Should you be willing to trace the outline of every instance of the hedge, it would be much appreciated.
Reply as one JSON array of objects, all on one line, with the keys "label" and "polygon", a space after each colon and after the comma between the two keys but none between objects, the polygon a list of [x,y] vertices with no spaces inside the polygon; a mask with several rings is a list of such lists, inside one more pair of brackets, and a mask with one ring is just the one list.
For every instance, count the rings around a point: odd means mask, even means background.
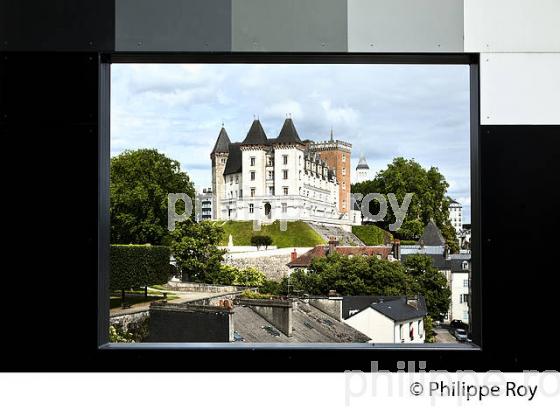
[{"label": "hedge", "polygon": [[170,248],[166,246],[136,245],[111,245],[110,260],[111,264],[110,285],[110,290],[122,290],[141,287],[156,284],[161,284],[168,281],[170,272],[169,264],[170,260]]}]

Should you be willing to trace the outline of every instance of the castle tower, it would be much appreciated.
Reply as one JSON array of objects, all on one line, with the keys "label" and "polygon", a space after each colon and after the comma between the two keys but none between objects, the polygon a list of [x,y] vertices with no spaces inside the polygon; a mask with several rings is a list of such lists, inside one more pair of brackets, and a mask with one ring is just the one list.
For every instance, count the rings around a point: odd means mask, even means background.
[{"label": "castle tower", "polygon": [[358,183],[363,182],[369,179],[370,178],[369,173],[370,173],[370,169],[368,165],[365,157],[363,153],[362,153],[360,157],[358,165],[356,167],[356,182]]},{"label": "castle tower", "polygon": [[330,140],[322,142],[310,143],[308,147],[318,153],[321,159],[325,161],[330,170],[334,170],[339,189],[338,202],[338,212],[346,214],[350,211],[351,173],[351,151],[352,145],[346,142],[334,139],[333,132],[331,128]]},{"label": "castle tower", "polygon": [[225,187],[224,172],[229,155],[229,147],[231,143],[225,128],[222,126],[218,137],[210,156],[212,163],[212,197],[213,201],[212,214],[212,219],[220,219],[219,210],[221,209],[220,204],[224,197]]}]

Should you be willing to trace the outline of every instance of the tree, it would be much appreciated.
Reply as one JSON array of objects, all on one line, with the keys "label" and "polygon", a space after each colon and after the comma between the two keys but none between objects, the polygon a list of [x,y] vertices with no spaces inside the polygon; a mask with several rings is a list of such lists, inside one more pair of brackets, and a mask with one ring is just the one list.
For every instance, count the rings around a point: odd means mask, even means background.
[{"label": "tree", "polygon": [[412,290],[416,293],[422,294],[425,298],[429,315],[436,320],[442,320],[445,314],[448,312],[449,308],[451,293],[445,275],[432,266],[432,261],[430,257],[422,254],[416,255],[409,255],[405,261],[404,266],[408,274],[412,276],[414,285]]},{"label": "tree", "polygon": [[331,289],[342,295],[380,295],[393,296],[410,294],[412,287],[411,279],[407,274],[400,263],[381,260],[376,257],[355,256],[351,258],[337,254],[332,254],[327,257],[314,259],[307,271],[299,270],[294,271],[290,277],[290,289],[316,295],[327,295]]},{"label": "tree", "polygon": [[251,245],[257,247],[258,250],[261,246],[265,246],[266,250],[273,242],[271,237],[267,235],[253,235],[251,238]]},{"label": "tree", "polygon": [[[126,151],[111,159],[110,170],[111,183],[110,188],[111,203],[110,207],[111,221],[111,242],[126,244],[164,244],[168,243],[167,216],[167,197],[169,193],[185,193],[194,200],[195,193],[193,185],[186,173],[181,171],[179,162],[171,159],[153,149],[141,149],[134,151]],[[184,205],[180,200],[176,205],[179,213],[184,210]]]},{"label": "tree", "polygon": [[374,256],[357,256],[351,257],[333,254],[326,257],[314,259],[307,271],[301,270],[294,271],[289,278],[283,280],[281,288],[287,292],[289,284],[289,293],[297,292],[315,295],[328,295],[329,291],[334,290],[341,295],[364,295],[397,296],[404,295],[411,296],[419,294],[424,296],[426,302],[428,313],[434,319],[441,320],[449,308],[451,292],[444,275],[432,266],[430,257],[423,255],[410,255],[404,264],[393,261],[381,260]]},{"label": "tree", "polygon": [[183,281],[193,280],[199,282],[207,282],[208,278],[220,274],[221,262],[225,251],[218,248],[220,240],[224,233],[224,229],[210,221],[204,221],[196,223],[191,219],[180,222],[176,223],[176,227],[171,233],[171,247],[172,253],[175,257],[183,275]]},{"label": "tree", "polygon": [[[446,194],[449,185],[443,176],[435,166],[427,170],[414,160],[397,157],[386,169],[379,172],[373,180],[366,181],[352,185],[352,192],[365,195],[369,193],[379,193],[385,195],[393,192],[401,205],[406,193],[414,193],[401,228],[395,232],[395,236],[400,239],[411,240],[418,240],[422,233],[423,228],[432,218],[440,229],[452,252],[458,252],[459,248],[455,231],[449,220],[449,199]],[[377,223],[381,228],[388,230],[390,224],[396,220],[392,207],[387,206],[387,215],[384,220]],[[375,215],[379,210],[379,204],[375,201],[370,201],[370,212]]]},{"label": "tree", "polygon": [[266,277],[264,273],[256,269],[251,267],[244,269],[240,269],[236,267],[227,265],[221,265],[219,270],[211,272],[205,275],[205,282],[213,284],[226,285],[245,286],[258,287],[264,285],[266,281]]}]

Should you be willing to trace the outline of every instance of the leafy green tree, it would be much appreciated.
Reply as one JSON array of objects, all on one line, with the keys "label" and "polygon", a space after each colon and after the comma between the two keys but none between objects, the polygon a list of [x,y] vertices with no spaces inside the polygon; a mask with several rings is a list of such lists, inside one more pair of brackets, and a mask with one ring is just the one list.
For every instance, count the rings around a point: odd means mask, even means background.
[{"label": "leafy green tree", "polygon": [[[111,185],[110,186],[111,242],[117,244],[167,244],[168,235],[167,224],[167,213],[168,193],[186,193],[189,197],[194,198],[195,194],[193,185],[187,174],[181,171],[179,162],[171,159],[153,149],[140,149],[133,151],[126,151],[111,159],[110,170]],[[184,209],[184,204],[180,200],[177,204],[177,210],[180,214]]]},{"label": "leafy green tree", "polygon": [[291,290],[300,290],[306,293],[317,295],[327,295],[331,289],[343,295],[404,295],[409,294],[412,287],[411,278],[407,274],[400,263],[381,260],[376,257],[355,256],[351,258],[337,254],[333,254],[326,257],[314,259],[307,271],[297,270],[290,276]]},{"label": "leafy green tree", "polygon": [[223,228],[210,221],[204,221],[196,223],[191,219],[176,223],[175,229],[171,233],[171,249],[181,269],[184,282],[190,280],[200,282],[208,282],[210,278],[217,276],[221,273],[221,262],[225,251],[218,248],[219,241],[224,233]]},{"label": "leafy green tree", "polygon": [[258,250],[262,246],[264,246],[266,250],[273,242],[272,238],[268,235],[253,235],[251,238],[251,245],[257,247]]},{"label": "leafy green tree", "polygon": [[343,256],[338,254],[333,254],[326,257],[314,259],[307,271],[301,270],[294,271],[288,279],[284,279],[280,288],[286,292],[289,284],[289,293],[306,293],[314,295],[328,295],[329,291],[334,290],[341,295],[374,295],[393,296],[406,295],[410,296],[418,294],[425,296],[428,313],[432,318],[441,320],[449,308],[451,292],[444,275],[432,266],[430,257],[423,255],[409,255],[404,265],[399,262],[383,260],[373,257],[356,256],[352,257]]},{"label": "leafy green tree", "polygon": [[430,257],[422,254],[416,255],[409,255],[404,263],[407,274],[412,276],[414,285],[412,290],[416,293],[422,294],[425,298],[429,315],[436,320],[442,320],[445,314],[449,309],[451,293],[445,275],[432,266],[432,261]]},{"label": "leafy green tree", "polygon": [[[365,195],[369,193],[379,193],[385,195],[393,192],[401,205],[407,192],[414,193],[402,226],[394,235],[400,239],[411,240],[418,240],[422,233],[424,227],[432,218],[440,229],[452,252],[458,252],[459,248],[455,231],[449,220],[449,200],[446,194],[449,185],[443,176],[435,166],[427,170],[414,160],[397,157],[386,169],[379,172],[374,179],[352,185],[352,192]],[[388,230],[390,224],[396,220],[392,208],[387,206],[387,215],[384,220],[377,223],[381,228]],[[379,204],[375,201],[370,201],[370,212],[375,215],[379,212]]]},{"label": "leafy green tree", "polygon": [[236,267],[227,265],[221,265],[219,270],[211,272],[205,275],[205,282],[214,284],[225,285],[245,286],[258,287],[264,285],[266,280],[266,277],[264,273],[254,268],[240,269]]}]

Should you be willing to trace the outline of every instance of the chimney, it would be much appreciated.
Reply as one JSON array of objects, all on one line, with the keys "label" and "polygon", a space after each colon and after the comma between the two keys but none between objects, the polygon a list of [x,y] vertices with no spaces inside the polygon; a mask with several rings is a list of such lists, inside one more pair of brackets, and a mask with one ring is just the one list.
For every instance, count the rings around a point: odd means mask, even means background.
[{"label": "chimney", "polygon": [[398,260],[402,259],[401,258],[401,246],[400,241],[399,239],[395,239],[393,243],[393,247],[392,251],[393,253],[393,257]]},{"label": "chimney", "polygon": [[293,327],[293,314],[294,302],[291,300],[270,300],[248,299],[238,299],[237,302],[240,305],[248,306],[256,313],[271,324],[288,337],[292,337]]},{"label": "chimney", "polygon": [[291,262],[294,262],[297,258],[297,252],[295,248],[294,248],[292,252],[291,253]]},{"label": "chimney", "polygon": [[330,236],[329,238],[328,247],[329,245],[328,254],[333,254],[336,252],[337,240],[335,236]]},{"label": "chimney", "polygon": [[450,250],[448,245],[446,244],[444,248],[444,256],[446,260],[452,259],[450,257]]}]

